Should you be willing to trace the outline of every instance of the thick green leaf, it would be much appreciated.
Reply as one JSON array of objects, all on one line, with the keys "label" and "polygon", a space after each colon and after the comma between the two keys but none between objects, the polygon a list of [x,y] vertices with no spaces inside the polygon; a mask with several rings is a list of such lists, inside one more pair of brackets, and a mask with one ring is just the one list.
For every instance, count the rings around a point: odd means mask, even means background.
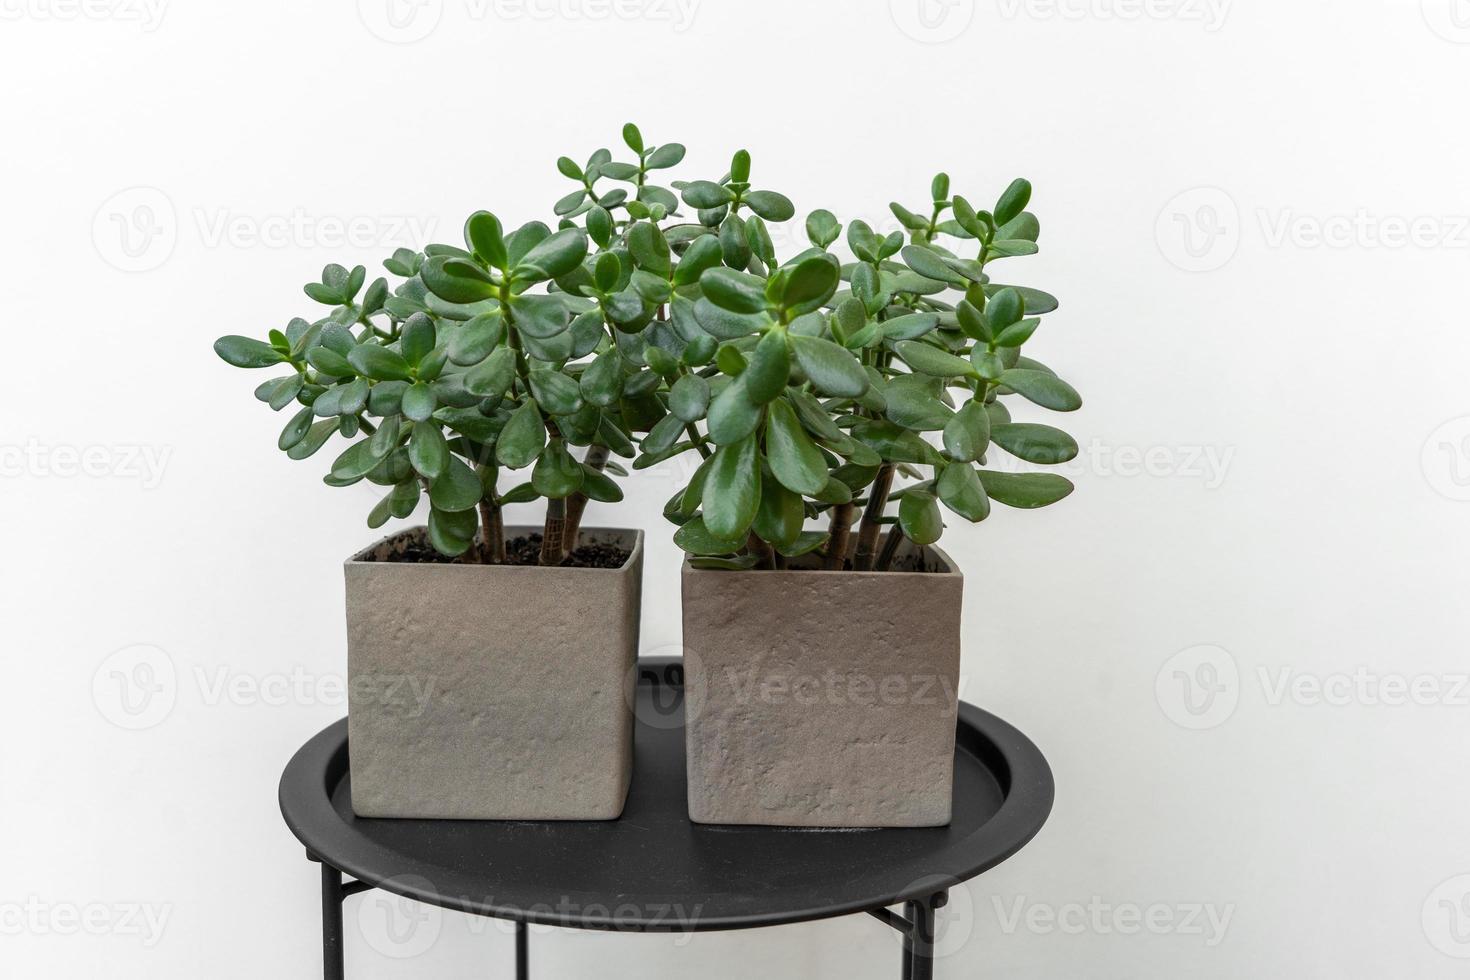
[{"label": "thick green leaf", "polygon": [[432,509],[428,521],[428,535],[431,545],[438,551],[448,556],[456,556],[467,551],[472,543],[474,535],[474,527],[472,522],[466,521],[465,516],[473,517],[474,511],[455,513]]},{"label": "thick green leaf", "polygon": [[948,265],[938,253],[921,245],[910,245],[902,248],[902,256],[908,267],[924,278],[940,282],[963,289],[969,283],[966,279]]},{"label": "thick green leaf", "polygon": [[543,240],[529,250],[520,261],[515,271],[518,278],[555,279],[565,275],[580,265],[587,252],[587,240],[580,228],[569,228],[558,232]]},{"label": "thick green leaf", "polygon": [[810,496],[820,493],[828,483],[829,473],[825,459],[801,426],[793,409],[785,399],[777,399],[768,406],[765,436],[765,450],[773,473],[781,484],[796,493]]},{"label": "thick green leaf", "polygon": [[332,349],[322,346],[315,346],[306,351],[305,358],[308,363],[322,373],[339,378],[353,377],[356,372],[346,358]]},{"label": "thick green leaf", "polygon": [[815,388],[828,395],[840,397],[858,397],[866,391],[869,385],[868,377],[861,364],[853,354],[837,344],[823,338],[790,334],[791,347],[796,362]]},{"label": "thick green leaf", "polygon": [[863,419],[852,427],[852,437],[875,449],[886,461],[931,464],[940,460],[939,454],[918,434],[901,428],[888,421]]},{"label": "thick green leaf", "polygon": [[720,447],[714,456],[702,497],[704,522],[712,535],[724,541],[743,539],[753,523],[759,504],[760,492],[757,438],[752,434],[737,442]]},{"label": "thick green leaf", "polygon": [[815,255],[803,260],[790,270],[781,295],[781,303],[791,314],[798,315],[817,309],[830,300],[840,282],[840,272],[836,261],[825,255]]},{"label": "thick green leaf", "polygon": [[705,209],[716,208],[729,203],[734,200],[734,194],[726,186],[708,181],[694,181],[685,185],[681,192],[683,199],[688,205],[697,209]]},{"label": "thick green leaf", "polygon": [[1020,474],[981,470],[978,475],[985,490],[991,499],[1011,507],[1022,509],[1035,509],[1052,504],[1068,496],[1074,488],[1070,481],[1059,475],[1046,473]]},{"label": "thick green leaf", "polygon": [[409,380],[411,376],[408,365],[401,355],[382,346],[372,343],[365,343],[355,346],[347,358],[349,363],[360,375],[377,380]]},{"label": "thick green leaf", "polygon": [[421,498],[421,488],[418,480],[412,478],[394,486],[388,497],[389,509],[392,516],[399,519],[406,519],[414,512]]},{"label": "thick green leaf", "polygon": [[973,364],[964,358],[948,353],[922,341],[901,341],[895,344],[895,351],[912,370],[927,375],[945,378],[978,376]]},{"label": "thick green leaf", "polygon": [[546,444],[547,435],[543,420],[536,402],[528,398],[522,405],[513,412],[496,443],[496,460],[510,469],[520,469],[534,462]]},{"label": "thick green leaf", "polygon": [[557,337],[565,332],[570,323],[567,308],[558,296],[522,294],[511,301],[510,305],[513,322],[523,339],[528,338],[543,340]]},{"label": "thick green leaf", "polygon": [[991,428],[989,416],[982,405],[972,401],[962,407],[944,427],[943,444],[946,452],[955,460],[967,463],[975,461],[984,455],[989,444]]},{"label": "thick green leaf", "polygon": [[1030,201],[1032,190],[1031,184],[1026,179],[1018,178],[1010,184],[1000,197],[994,211],[994,219],[997,225],[1005,225],[1020,215]]},{"label": "thick green leaf", "polygon": [[717,445],[723,446],[739,442],[755,431],[760,421],[762,408],[750,399],[741,381],[737,379],[726,385],[711,401],[708,412],[708,437]]},{"label": "thick green leaf", "polygon": [[451,455],[445,469],[432,483],[429,494],[431,505],[437,510],[452,512],[464,511],[474,508],[483,496],[483,484],[473,468],[458,457]]},{"label": "thick green leaf", "polygon": [[283,429],[278,439],[278,448],[284,452],[303,442],[312,426],[313,413],[311,407],[304,407],[291,418]]},{"label": "thick green leaf", "polygon": [[501,223],[495,215],[485,211],[477,211],[467,219],[464,231],[465,240],[470,249],[489,265],[504,270],[508,265],[507,253]]},{"label": "thick green leaf", "polygon": [[753,527],[754,533],[763,540],[779,547],[792,546],[801,534],[805,518],[804,504],[801,496],[787,489],[777,480],[763,475],[759,505]]},{"label": "thick green leaf", "polygon": [[677,285],[686,285],[699,281],[703,272],[716,266],[722,261],[723,253],[718,238],[713,235],[706,235],[695,240],[684,254],[674,272],[673,282]]},{"label": "thick green leaf", "polygon": [[786,388],[790,371],[790,355],[786,330],[778,326],[768,330],[757,344],[747,368],[740,376],[745,393],[755,404],[764,404],[771,401]]},{"label": "thick green leaf", "polygon": [[431,386],[420,380],[410,386],[402,395],[401,405],[403,414],[413,422],[422,422],[430,418],[437,407],[437,399]]},{"label": "thick green leaf", "polygon": [[973,466],[966,462],[954,462],[945,467],[935,486],[941,500],[950,510],[972,522],[983,521],[989,514],[990,509],[988,497]]},{"label": "thick green leaf", "polygon": [[382,461],[384,454],[375,454],[371,439],[362,439],[348,447],[332,464],[330,473],[334,479],[344,481],[355,481],[367,475]]},{"label": "thick green leaf", "polygon": [[901,378],[889,383],[884,391],[887,418],[905,428],[917,431],[931,431],[944,429],[955,413],[927,389],[927,385],[904,382]]},{"label": "thick green leaf", "polygon": [[936,498],[932,494],[916,491],[909,491],[900,499],[899,519],[903,532],[910,540],[919,545],[928,545],[937,542],[943,534],[943,522]]},{"label": "thick green leaf", "polygon": [[577,382],[561,372],[549,369],[534,369],[529,374],[529,380],[532,392],[537,402],[545,412],[552,415],[563,416],[571,415],[581,409],[583,402],[581,390]]},{"label": "thick green leaf", "polygon": [[1066,382],[1045,371],[1026,369],[1013,369],[1002,372],[1000,382],[1034,403],[1049,409],[1066,412],[1079,409],[1083,403],[1080,395]]},{"label": "thick green leaf", "polygon": [[419,474],[432,481],[439,478],[448,464],[449,453],[447,442],[440,427],[432,421],[414,423],[408,449],[410,463]]},{"label": "thick green leaf", "polygon": [[727,268],[720,267],[707,270],[700,277],[700,286],[705,298],[722,309],[739,314],[751,314],[764,311],[767,307],[763,281],[754,276]]},{"label": "thick green leaf", "polygon": [[214,344],[214,350],[223,360],[234,366],[244,368],[259,368],[271,366],[287,360],[287,356],[265,342],[237,335],[220,337]]},{"label": "thick green leaf", "polygon": [[603,472],[583,464],[584,477],[581,492],[592,500],[608,503],[620,502],[624,497],[622,489],[609,477]]},{"label": "thick green leaf", "polygon": [[1011,454],[1028,462],[1045,465],[1061,464],[1077,457],[1079,449],[1074,439],[1063,431],[1047,425],[1028,423],[1007,423],[992,427],[991,440]]},{"label": "thick green leaf", "polygon": [[448,255],[436,255],[426,260],[420,268],[419,276],[430,293],[451,304],[470,304],[497,297],[500,289],[490,281],[488,275],[468,260]]},{"label": "thick green leaf", "polygon": [[767,221],[783,222],[792,218],[795,213],[794,204],[786,197],[778,192],[761,190],[745,194],[744,201],[752,211]]},{"label": "thick green leaf", "polygon": [[711,535],[709,527],[704,526],[704,517],[696,517],[673,533],[673,543],[691,554],[712,555],[733,554],[745,547],[745,537],[733,542]]},{"label": "thick green leaf", "polygon": [[824,209],[819,209],[809,214],[806,220],[805,227],[809,239],[816,248],[825,249],[837,239],[841,232],[841,226],[833,213]]},{"label": "thick green leaf", "polygon": [[913,340],[923,336],[936,328],[939,322],[939,315],[931,313],[913,313],[896,317],[882,322],[881,331],[885,339],[896,341]]},{"label": "thick green leaf", "polygon": [[609,349],[596,357],[580,376],[580,389],[587,402],[599,407],[608,408],[617,404],[623,392],[624,380],[621,355],[615,349]]},{"label": "thick green leaf", "polygon": [[669,407],[674,416],[687,423],[696,421],[704,417],[708,409],[710,401],[710,388],[708,382],[698,375],[688,374],[678,379],[672,387],[669,396]]},{"label": "thick green leaf", "polygon": [[572,456],[561,439],[551,439],[535,464],[531,481],[533,488],[542,496],[552,499],[565,498],[580,489],[585,479],[585,474],[581,463]]},{"label": "thick green leaf", "polygon": [[449,334],[447,349],[450,361],[458,365],[478,365],[504,340],[505,330],[502,314],[498,311],[479,314],[453,328]]},{"label": "thick green leaf", "polygon": [[337,432],[339,427],[338,422],[335,417],[312,424],[305,437],[287,450],[287,457],[293,460],[299,460],[307,458],[315,454]]},{"label": "thick green leaf", "polygon": [[497,400],[501,398],[514,380],[515,372],[515,355],[513,350],[506,346],[496,350],[482,362],[465,374],[463,383],[466,390],[472,394],[484,398]]}]

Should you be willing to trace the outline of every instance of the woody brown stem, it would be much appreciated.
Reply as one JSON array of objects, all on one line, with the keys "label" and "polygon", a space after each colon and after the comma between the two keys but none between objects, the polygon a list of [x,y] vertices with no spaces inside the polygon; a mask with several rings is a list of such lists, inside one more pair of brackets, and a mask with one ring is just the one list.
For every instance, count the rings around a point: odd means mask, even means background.
[{"label": "woody brown stem", "polygon": [[548,499],[539,564],[546,566],[560,565],[565,556],[565,520],[567,503],[566,498]]},{"label": "woody brown stem", "polygon": [[748,546],[752,553],[757,556],[759,565],[772,570],[776,569],[775,554],[771,546],[752,532],[748,538]]},{"label": "woody brown stem", "polygon": [[880,468],[869,490],[869,498],[860,526],[854,562],[854,570],[867,571],[872,569],[878,536],[881,529],[880,521],[886,508],[895,472],[894,463],[885,463]]},{"label": "woody brown stem", "polygon": [[[582,517],[588,501],[587,495],[579,491],[568,500],[563,546],[567,552],[575,551]],[[597,472],[602,472],[609,458],[609,449],[605,446],[594,444],[589,447],[584,458],[584,465]]]},{"label": "woody brown stem", "polygon": [[888,531],[876,563],[876,571],[889,571],[899,546],[906,538],[899,524],[894,524]]},{"label": "woody brown stem", "polygon": [[482,499],[479,504],[482,529],[482,537],[480,551],[480,561],[493,564],[502,564],[505,560],[505,546],[502,510],[498,503],[490,499]]},{"label": "woody brown stem", "polygon": [[849,545],[852,522],[856,507],[850,502],[834,506],[831,519],[829,541],[825,564],[826,570],[842,570],[845,565]]}]

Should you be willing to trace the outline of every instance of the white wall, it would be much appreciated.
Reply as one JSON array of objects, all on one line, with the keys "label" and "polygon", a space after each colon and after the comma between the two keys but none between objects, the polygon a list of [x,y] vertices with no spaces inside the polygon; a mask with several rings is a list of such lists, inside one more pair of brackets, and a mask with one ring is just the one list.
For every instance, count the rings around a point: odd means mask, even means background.
[{"label": "white wall", "polygon": [[[948,169],[958,192],[988,200],[1017,173],[1033,179],[1045,234],[1028,278],[1064,299],[1033,345],[1087,396],[1071,427],[1085,447],[1075,497],[1053,510],[952,527],[946,540],[966,569],[967,696],[1027,730],[1053,761],[1059,794],[1052,820],[1030,848],[956,897],[940,977],[1462,977],[1470,946],[1465,592],[1470,585],[1470,413],[1464,292],[1470,237],[1464,97],[1470,76],[1470,14],[1461,0],[922,0],[842,4],[634,0],[599,18],[594,0],[421,0],[391,29],[384,0],[329,4],[0,0],[5,380],[0,392],[5,558],[1,564],[6,682],[0,690],[0,973],[67,978],[309,978],[319,974],[316,876],[276,814],[275,780],[296,745],[344,712],[335,695],[344,665],[340,560],[367,540],[368,492],[322,487],[323,460],[291,465],[273,448],[279,421],[249,396],[256,377],[220,364],[208,347],[219,333],[261,333],[309,306],[298,288],[327,261],[377,263],[417,222],[449,241],[473,208],[539,218],[565,189],[552,161],[613,142],[629,117],[653,140],[689,144],[687,175],[717,176],[735,147],[752,149],[757,182],[843,216],[887,222],[887,201],[922,202],[933,170]],[[868,919],[688,939],[548,933],[535,943],[540,976],[887,977],[896,966],[896,941]],[[421,956],[394,959],[377,906],[347,908],[350,975],[362,978],[508,976],[509,934],[447,913]],[[650,650],[677,641],[676,554],[657,513],[677,473],[640,477],[618,519],[651,529],[644,627]],[[124,714],[112,671],[162,686],[142,717]],[[333,223],[364,219],[367,243],[333,247]],[[1179,677],[1216,681],[1207,706]],[[94,475],[67,474],[85,450]]]}]

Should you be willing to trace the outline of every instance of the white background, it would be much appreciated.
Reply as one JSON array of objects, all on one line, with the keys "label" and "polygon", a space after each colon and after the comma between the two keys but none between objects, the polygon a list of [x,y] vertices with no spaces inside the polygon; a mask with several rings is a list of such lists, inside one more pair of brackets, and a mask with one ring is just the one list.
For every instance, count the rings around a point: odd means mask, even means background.
[{"label": "white background", "polygon": [[[1470,389],[1464,288],[1470,243],[1465,96],[1470,75],[1470,5],[1461,0],[923,0],[824,3],[527,0],[530,6],[442,0],[316,3],[0,0],[5,378],[0,390],[4,682],[0,684],[0,975],[72,978],[312,978],[319,972],[317,877],[275,808],[278,772],[302,740],[343,714],[342,559],[368,541],[369,493],[319,483],[330,455],[293,465],[273,448],[281,420],[249,396],[261,376],[226,367],[209,349],[220,333],[261,335],[313,306],[299,290],[328,261],[375,264],[400,244],[456,239],[464,214],[485,206],[514,222],[543,217],[568,186],[552,161],[615,143],[623,121],[691,147],[681,177],[719,177],[736,147],[752,150],[756,185],[887,228],[889,200],[922,206],[933,171],[948,169],[957,192],[986,203],[1016,174],[1034,181],[1044,253],[1015,267],[1063,299],[1032,345],[1088,398],[1069,426],[1083,446],[1074,498],[1044,513],[1003,512],[945,537],[966,571],[964,695],[1025,729],[1051,758],[1059,792],[1050,824],[1022,854],[955,895],[938,976],[1011,978],[1464,977],[1470,950],[1470,749],[1464,599],[1470,580]],[[539,976],[888,977],[898,968],[896,938],[864,917],[770,931],[685,938],[537,932],[532,955]],[[433,912],[399,944],[371,895],[347,903],[349,976],[364,978],[509,976],[510,934],[488,923]],[[631,482],[631,505],[590,516],[650,529],[643,632],[648,653],[678,642],[677,556],[658,511],[682,474],[672,467]]]}]

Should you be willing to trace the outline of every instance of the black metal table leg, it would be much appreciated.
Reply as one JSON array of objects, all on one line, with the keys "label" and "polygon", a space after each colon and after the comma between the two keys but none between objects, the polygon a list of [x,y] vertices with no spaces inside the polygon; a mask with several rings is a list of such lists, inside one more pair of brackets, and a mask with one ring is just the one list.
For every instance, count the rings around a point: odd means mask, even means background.
[{"label": "black metal table leg", "polygon": [[323,944],[324,980],[344,980],[343,923],[343,910],[342,905],[344,896],[341,872],[322,861],[321,865],[322,883],[322,936]]},{"label": "black metal table leg", "polygon": [[906,902],[905,907],[905,917],[910,924],[908,928],[903,931],[902,940],[902,980],[913,980],[913,968],[914,950],[912,924],[918,921],[918,902]]},{"label": "black metal table leg", "polygon": [[912,903],[911,920],[913,924],[912,940],[913,950],[911,980],[933,980],[935,934],[936,930],[936,910],[947,903],[947,890],[930,895],[927,899]]},{"label": "black metal table leg", "polygon": [[516,922],[516,974],[517,980],[528,980],[529,976],[528,957],[528,925],[524,922]]}]

